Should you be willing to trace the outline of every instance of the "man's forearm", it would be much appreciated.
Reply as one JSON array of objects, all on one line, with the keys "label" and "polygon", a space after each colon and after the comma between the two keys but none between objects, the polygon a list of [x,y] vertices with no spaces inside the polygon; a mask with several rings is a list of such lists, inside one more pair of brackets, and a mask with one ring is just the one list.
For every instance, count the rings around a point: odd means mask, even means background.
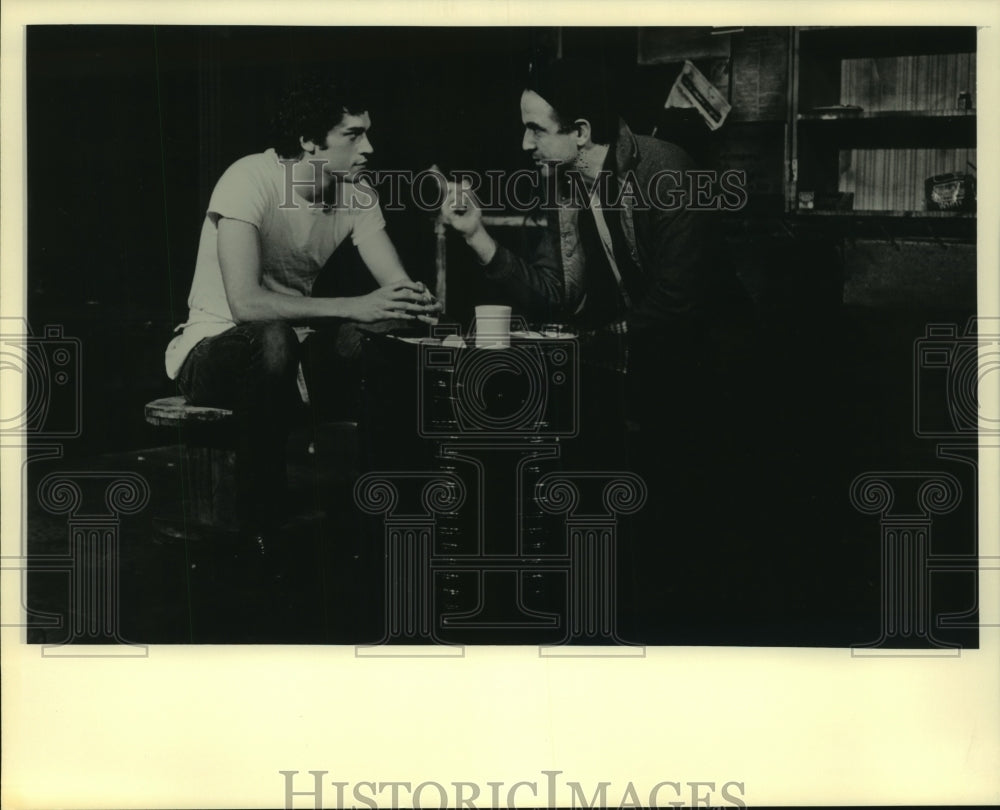
[{"label": "man's forearm", "polygon": [[492,260],[497,250],[497,244],[489,234],[485,228],[479,228],[466,238],[466,243],[474,252],[481,264],[486,265]]},{"label": "man's forearm", "polygon": [[466,243],[482,265],[485,277],[504,289],[514,305],[530,317],[547,320],[563,316],[562,309],[565,299],[561,265],[558,255],[558,236],[546,231],[529,260],[519,257],[506,248],[500,246],[481,224],[464,236]]},{"label": "man's forearm", "polygon": [[339,318],[350,319],[354,318],[355,298],[317,298],[289,295],[262,289],[238,303],[230,302],[234,318],[238,322],[248,322],[270,320],[294,321],[323,318]]}]

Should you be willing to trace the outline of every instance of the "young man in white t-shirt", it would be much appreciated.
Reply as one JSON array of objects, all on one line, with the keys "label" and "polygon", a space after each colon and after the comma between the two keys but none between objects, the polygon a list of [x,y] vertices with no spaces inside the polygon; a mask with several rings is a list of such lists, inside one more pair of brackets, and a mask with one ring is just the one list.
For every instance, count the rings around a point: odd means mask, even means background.
[{"label": "young man in white t-shirt", "polygon": [[[166,350],[166,369],[191,404],[232,408],[237,427],[237,506],[242,531],[262,551],[266,535],[279,521],[285,486],[284,447],[297,394],[296,377],[300,359],[300,342],[310,332],[303,324],[337,318],[361,323],[432,318],[440,308],[423,284],[410,280],[389,238],[375,192],[358,178],[373,150],[368,134],[371,123],[367,106],[342,85],[323,83],[306,86],[289,95],[277,120],[280,130],[275,148],[240,159],[227,169],[213,191],[202,229],[196,268],[189,299],[190,315]],[[335,249],[349,236],[379,287],[367,295],[338,298],[311,297],[312,284]]]}]

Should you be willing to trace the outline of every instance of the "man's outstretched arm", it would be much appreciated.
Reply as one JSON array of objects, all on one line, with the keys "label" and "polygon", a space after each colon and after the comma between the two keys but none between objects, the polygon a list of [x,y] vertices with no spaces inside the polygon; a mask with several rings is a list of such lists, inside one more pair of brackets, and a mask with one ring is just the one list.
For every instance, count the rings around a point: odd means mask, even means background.
[{"label": "man's outstretched arm", "polygon": [[449,183],[448,193],[441,211],[442,220],[462,236],[483,267],[486,278],[503,286],[515,304],[529,314],[546,320],[563,316],[565,300],[563,275],[559,252],[558,237],[554,236],[551,228],[544,229],[539,245],[530,258],[522,258],[496,242],[485,228],[480,207],[472,192]]}]

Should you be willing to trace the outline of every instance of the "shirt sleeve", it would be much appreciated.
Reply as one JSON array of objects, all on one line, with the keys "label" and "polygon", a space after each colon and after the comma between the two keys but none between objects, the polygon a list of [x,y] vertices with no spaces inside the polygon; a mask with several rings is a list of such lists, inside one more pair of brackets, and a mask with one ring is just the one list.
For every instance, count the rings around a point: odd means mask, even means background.
[{"label": "shirt sleeve", "polygon": [[[499,243],[493,257],[484,267],[485,277],[505,292],[511,304],[520,312],[535,320],[553,320],[568,316],[564,309],[566,299],[562,269],[559,253],[558,225],[549,224],[543,229],[539,243],[526,260]],[[554,211],[550,216],[555,219],[557,215]]]},{"label": "shirt sleeve", "polygon": [[215,222],[221,217],[244,221],[260,228],[263,222],[266,209],[267,189],[259,168],[255,163],[256,155],[237,161],[226,170],[216,185],[209,203],[208,214]]},{"label": "shirt sleeve", "polygon": [[358,245],[366,239],[384,229],[385,223],[376,191],[366,183],[356,183],[352,185],[350,197],[350,208],[352,220],[351,236],[354,245]]}]

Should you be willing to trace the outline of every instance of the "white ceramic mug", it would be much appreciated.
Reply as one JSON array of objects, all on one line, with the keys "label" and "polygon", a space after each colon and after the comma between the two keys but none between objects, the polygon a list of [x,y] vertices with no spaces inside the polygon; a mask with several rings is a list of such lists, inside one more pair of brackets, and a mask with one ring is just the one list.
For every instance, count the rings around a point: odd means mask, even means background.
[{"label": "white ceramic mug", "polygon": [[510,330],[511,306],[485,305],[475,307],[475,344],[478,348],[510,345]]}]

